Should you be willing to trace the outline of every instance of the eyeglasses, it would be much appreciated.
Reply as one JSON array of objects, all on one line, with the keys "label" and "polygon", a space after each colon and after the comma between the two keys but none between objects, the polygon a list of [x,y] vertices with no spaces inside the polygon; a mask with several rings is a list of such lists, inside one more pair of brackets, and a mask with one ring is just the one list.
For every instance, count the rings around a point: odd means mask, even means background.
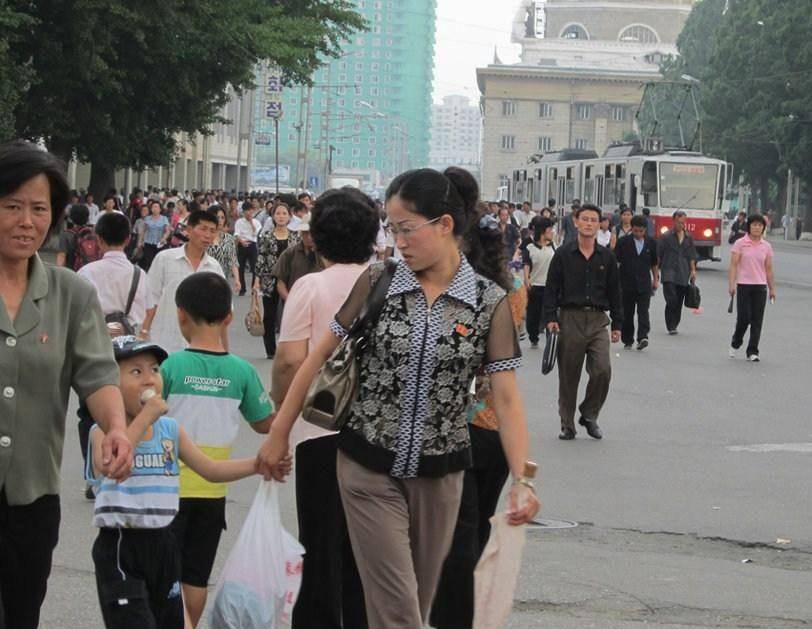
[{"label": "eyeglasses", "polygon": [[438,221],[443,217],[441,216],[422,223],[415,227],[404,227],[390,226],[389,230],[393,237],[400,235],[406,238],[410,237],[421,228]]}]

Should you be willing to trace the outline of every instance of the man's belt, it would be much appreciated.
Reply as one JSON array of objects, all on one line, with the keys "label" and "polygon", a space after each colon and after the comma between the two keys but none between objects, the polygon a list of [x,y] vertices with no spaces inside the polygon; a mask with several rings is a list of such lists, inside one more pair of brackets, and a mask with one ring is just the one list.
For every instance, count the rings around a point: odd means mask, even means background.
[{"label": "man's belt", "polygon": [[605,310],[604,308],[592,305],[587,305],[583,306],[579,305],[570,305],[566,306],[562,306],[562,310],[580,311],[587,312],[604,312]]}]

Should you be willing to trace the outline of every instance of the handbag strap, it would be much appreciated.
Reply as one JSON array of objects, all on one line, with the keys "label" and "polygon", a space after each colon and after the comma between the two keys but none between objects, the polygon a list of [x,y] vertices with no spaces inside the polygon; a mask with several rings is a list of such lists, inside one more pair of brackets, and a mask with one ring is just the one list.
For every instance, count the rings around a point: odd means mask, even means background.
[{"label": "handbag strap", "polygon": [[137,265],[133,265],[133,276],[129,293],[124,314],[129,315],[132,307],[139,283],[140,279],[140,271]]},{"label": "handbag strap", "polygon": [[385,266],[383,272],[376,282],[359,316],[358,316],[348,332],[348,336],[357,337],[369,323],[377,321],[383,308],[388,290],[397,267],[397,261],[391,257],[385,262]]}]

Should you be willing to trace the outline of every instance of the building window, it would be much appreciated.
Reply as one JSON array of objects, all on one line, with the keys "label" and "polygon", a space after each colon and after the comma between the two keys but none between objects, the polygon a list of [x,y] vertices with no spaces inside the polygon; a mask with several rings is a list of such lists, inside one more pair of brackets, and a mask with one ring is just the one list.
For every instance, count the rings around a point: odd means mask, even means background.
[{"label": "building window", "polygon": [[376,156],[376,152],[375,149],[369,149],[368,152],[368,156],[370,157],[374,157]]},{"label": "building window", "polygon": [[566,26],[561,32],[560,38],[566,39],[589,40],[590,38],[586,28],[580,24],[574,23]]},{"label": "building window", "polygon": [[504,187],[508,187],[510,183],[510,178],[506,175],[501,174],[498,176],[499,186],[500,188]]},{"label": "building window", "polygon": [[502,102],[502,116],[507,117],[511,116],[515,116],[517,111],[517,106],[515,101],[507,100]]},{"label": "building window", "polygon": [[353,160],[351,163],[351,168],[353,168],[355,169],[359,168],[359,161],[357,160]]},{"label": "building window", "polygon": [[575,143],[575,147],[576,149],[585,150],[589,148],[589,144],[588,140],[584,139],[576,139]]},{"label": "building window", "polygon": [[551,104],[546,102],[540,102],[539,105],[539,114],[538,114],[540,118],[551,118],[553,115],[553,109]]},{"label": "building window", "polygon": [[612,120],[616,122],[624,122],[626,118],[626,108],[618,106],[613,106],[611,109]]},{"label": "building window", "polygon": [[622,42],[649,44],[658,43],[659,39],[658,35],[651,27],[641,24],[632,24],[623,29],[620,33],[618,39]]},{"label": "building window", "polygon": [[352,157],[359,157],[360,155],[360,149],[356,148],[353,148],[352,151]]},{"label": "building window", "polygon": [[505,151],[511,151],[515,150],[515,135],[503,135],[501,138],[501,149]]},{"label": "building window", "polygon": [[591,105],[587,104],[577,104],[576,107],[576,116],[578,120],[590,120],[591,116]]},{"label": "building window", "polygon": [[538,143],[537,147],[538,151],[543,152],[547,152],[551,151],[552,147],[552,138],[548,136],[543,136],[538,138]]}]

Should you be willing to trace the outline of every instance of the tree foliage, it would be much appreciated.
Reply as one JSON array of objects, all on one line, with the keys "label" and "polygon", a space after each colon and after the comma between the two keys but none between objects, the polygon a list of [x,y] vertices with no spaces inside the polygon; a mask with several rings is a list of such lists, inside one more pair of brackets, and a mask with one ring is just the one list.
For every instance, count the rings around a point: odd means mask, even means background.
[{"label": "tree foliage", "polygon": [[23,61],[15,61],[10,53],[12,47],[19,43],[19,35],[25,25],[30,24],[31,20],[25,15],[14,10],[6,0],[0,0],[0,33],[5,33],[5,36],[0,36],[0,141],[13,138],[14,133],[14,110],[18,105],[31,75],[29,67]]},{"label": "tree foliage", "polygon": [[54,151],[66,157],[74,153],[109,180],[116,167],[142,168],[168,164],[174,158],[176,133],[207,133],[228,100],[227,87],[240,91],[253,86],[256,64],[266,59],[280,67],[287,82],[307,82],[323,56],[337,55],[342,41],[365,24],[347,0],[102,0],[8,0],[17,11],[33,18],[10,53],[17,64],[28,61],[33,72],[32,83],[14,112],[19,136],[45,139]]}]

